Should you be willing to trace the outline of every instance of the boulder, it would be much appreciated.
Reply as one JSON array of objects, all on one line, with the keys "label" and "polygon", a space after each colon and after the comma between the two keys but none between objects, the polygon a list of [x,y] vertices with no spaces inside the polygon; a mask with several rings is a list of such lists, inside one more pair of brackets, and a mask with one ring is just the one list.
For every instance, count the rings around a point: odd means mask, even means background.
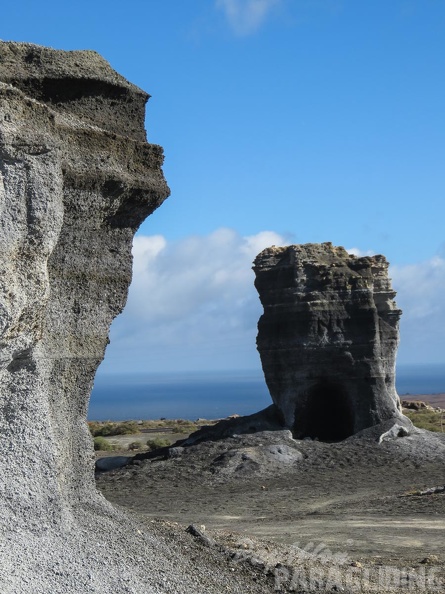
[{"label": "boulder", "polygon": [[381,435],[379,439],[379,443],[383,443],[385,441],[389,441],[393,440],[410,435],[408,428],[402,425],[398,424],[394,424],[392,428]]},{"label": "boulder", "polygon": [[96,459],[95,467],[96,471],[104,472],[121,468],[129,464],[134,459],[130,456],[109,456],[105,457]]},{"label": "boulder", "polygon": [[411,410],[415,410],[418,411],[422,409],[432,409],[432,407],[429,407],[425,402],[421,401],[412,401],[402,400],[401,404],[403,409],[404,408]]},{"label": "boulder", "polygon": [[401,313],[394,301],[395,294],[388,277],[388,263],[382,255],[361,257],[348,254],[344,248],[324,243],[267,248],[258,255],[254,262],[255,282],[264,310],[258,325],[257,345],[266,381],[274,403],[281,413],[283,423],[298,438],[310,437],[326,441],[339,441],[388,419],[401,417],[399,400],[395,387],[395,360],[399,339],[398,325]]}]

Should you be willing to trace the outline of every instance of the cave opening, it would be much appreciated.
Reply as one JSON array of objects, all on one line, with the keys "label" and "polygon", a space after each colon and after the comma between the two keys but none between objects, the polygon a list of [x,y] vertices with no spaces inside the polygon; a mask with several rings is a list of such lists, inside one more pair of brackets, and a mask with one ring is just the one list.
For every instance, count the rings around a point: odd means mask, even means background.
[{"label": "cave opening", "polygon": [[305,437],[316,438],[321,441],[326,442],[336,442],[341,441],[352,435],[354,431],[353,413],[348,396],[342,387],[329,381],[323,380],[314,386],[309,392],[304,416],[305,418],[303,423],[298,423],[300,432],[302,429]]}]

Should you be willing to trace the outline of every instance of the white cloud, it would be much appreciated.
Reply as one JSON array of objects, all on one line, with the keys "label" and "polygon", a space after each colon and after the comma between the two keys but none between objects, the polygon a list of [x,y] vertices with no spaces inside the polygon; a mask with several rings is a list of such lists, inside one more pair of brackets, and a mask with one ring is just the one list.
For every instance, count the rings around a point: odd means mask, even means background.
[{"label": "white cloud", "polygon": [[[125,312],[112,324],[111,343],[103,366],[105,371],[165,371],[260,368],[259,358],[255,345],[258,318],[263,311],[254,285],[254,275],[251,268],[255,256],[267,246],[288,244],[285,238],[271,231],[265,231],[244,238],[232,229],[222,228],[206,236],[191,236],[176,242],[169,242],[162,236],[137,236],[134,241],[134,275]],[[402,266],[392,266],[390,270],[394,287],[398,294],[396,300],[403,313],[401,321],[401,342],[398,359],[400,363],[426,363],[444,361],[445,351],[445,257],[435,257],[425,262]],[[369,251],[356,249],[348,251],[357,255],[370,255]]]},{"label": "white cloud", "polygon": [[401,320],[401,340],[399,354],[399,360],[414,363],[426,363],[443,362],[445,354],[445,258],[436,256],[424,262],[402,266],[392,266],[390,271],[393,281],[393,285],[398,294],[396,300],[403,313]]},{"label": "white cloud", "polygon": [[252,261],[261,250],[271,245],[284,245],[285,239],[274,232],[264,231],[252,236],[243,237],[231,229],[221,228],[207,236],[191,236],[177,242],[168,243],[163,236],[136,236],[133,247],[134,265],[133,279],[125,311],[114,323],[104,368],[112,370],[146,369],[152,371],[174,369],[249,368],[260,363],[255,348],[256,325],[262,310],[253,282]]},{"label": "white cloud", "polygon": [[227,20],[234,32],[239,35],[248,35],[259,29],[273,9],[280,4],[283,0],[216,0],[216,7],[224,12]]},{"label": "white cloud", "polygon": [[370,256],[375,255],[375,252],[371,250],[366,250],[364,251],[358,248],[354,247],[346,250],[349,254],[359,257]]},{"label": "white cloud", "polygon": [[[393,288],[397,291],[396,303],[403,312],[400,323],[400,345],[398,353],[399,363],[422,364],[443,362],[445,358],[445,294],[445,258],[437,256],[423,262],[401,266],[394,265],[390,267],[390,274]],[[347,250],[351,254],[361,257],[375,255],[373,250],[362,250],[355,247]]]}]

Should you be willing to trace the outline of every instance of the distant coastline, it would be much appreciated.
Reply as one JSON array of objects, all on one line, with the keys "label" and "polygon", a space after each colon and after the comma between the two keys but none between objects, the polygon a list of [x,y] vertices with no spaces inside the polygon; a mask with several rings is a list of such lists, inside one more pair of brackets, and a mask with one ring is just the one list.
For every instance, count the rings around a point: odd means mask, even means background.
[{"label": "distant coastline", "polygon": [[[162,417],[172,419],[223,418],[233,414],[247,415],[258,411],[270,405],[271,401],[261,370],[229,371],[207,372],[117,374],[99,374],[95,382],[88,415],[88,420],[158,419]],[[433,406],[444,406],[445,392],[445,365],[427,365],[405,366],[401,365],[397,371],[397,390],[402,399],[434,400]]]}]

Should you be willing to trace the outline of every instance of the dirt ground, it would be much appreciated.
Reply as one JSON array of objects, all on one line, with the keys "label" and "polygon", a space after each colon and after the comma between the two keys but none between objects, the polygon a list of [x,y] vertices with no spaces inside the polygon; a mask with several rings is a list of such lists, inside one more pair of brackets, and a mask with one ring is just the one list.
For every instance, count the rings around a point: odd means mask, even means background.
[{"label": "dirt ground", "polygon": [[268,547],[286,547],[280,551],[283,558],[297,549],[316,557],[325,552],[347,560],[349,565],[395,567],[421,573],[427,566],[441,587],[421,588],[422,592],[445,591],[445,491],[421,496],[427,488],[445,485],[445,436],[416,431],[411,435],[378,443],[375,435],[331,444],[314,441],[295,441],[289,431],[265,431],[249,435],[239,435],[177,449],[157,459],[139,460],[119,470],[98,474],[97,486],[111,502],[129,510],[145,523],[160,519],[178,523],[185,528],[188,524],[205,525],[206,533],[222,542],[247,539],[250,548],[261,548],[260,542],[273,543]]}]

